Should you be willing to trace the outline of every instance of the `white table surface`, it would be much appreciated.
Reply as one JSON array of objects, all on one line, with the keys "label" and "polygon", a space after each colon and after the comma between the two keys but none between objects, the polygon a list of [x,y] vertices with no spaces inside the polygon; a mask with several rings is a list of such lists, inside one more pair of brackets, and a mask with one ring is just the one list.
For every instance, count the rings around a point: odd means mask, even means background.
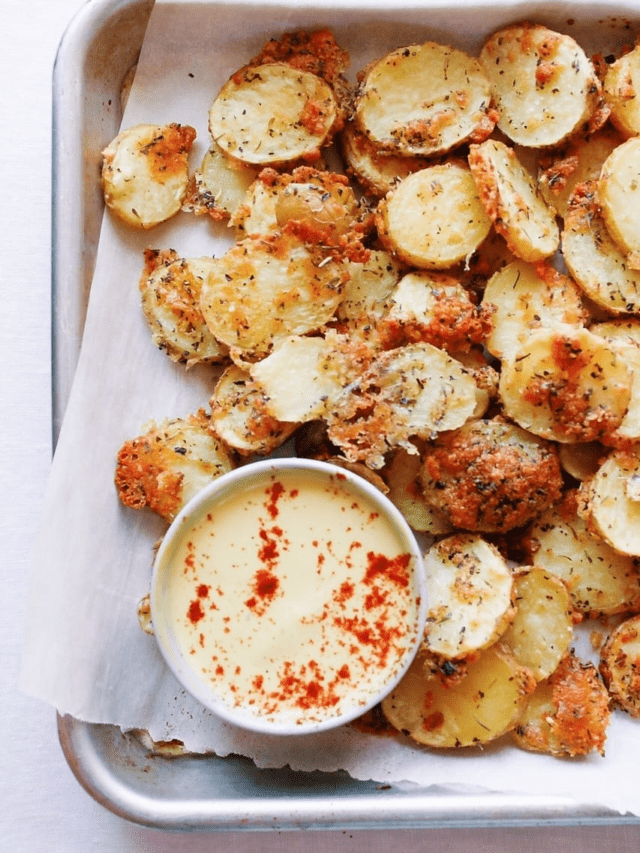
[{"label": "white table surface", "polygon": [[640,850],[640,827],[627,826],[503,828],[373,832],[221,833],[169,833],[136,826],[108,812],[83,791],[67,766],[57,740],[54,710],[17,691],[23,620],[26,607],[32,535],[42,500],[51,457],[50,364],[50,249],[51,75],[56,50],[66,25],[83,3],[78,0],[0,0],[6,31],[0,56],[3,128],[0,134],[0,256],[1,260],[0,367],[0,536],[2,558],[0,604],[0,674],[2,742],[0,753],[0,850],[15,853],[129,853],[226,850],[233,853],[285,851],[292,853],[375,853],[401,847],[420,851],[429,847],[447,853],[522,851],[573,853],[587,849],[600,853]]}]

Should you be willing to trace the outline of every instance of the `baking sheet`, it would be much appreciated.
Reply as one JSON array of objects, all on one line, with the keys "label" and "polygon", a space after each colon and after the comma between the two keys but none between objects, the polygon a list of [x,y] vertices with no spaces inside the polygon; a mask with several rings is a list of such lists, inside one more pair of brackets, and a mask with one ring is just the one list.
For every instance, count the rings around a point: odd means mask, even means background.
[{"label": "baking sheet", "polygon": [[[156,739],[180,737],[195,749],[215,748],[219,755],[234,752],[253,756],[257,765],[349,770],[354,778],[387,781],[411,779],[420,784],[465,785],[469,778],[486,790],[565,796],[625,811],[638,812],[637,794],[624,788],[638,757],[639,731],[632,721],[621,717],[609,739],[607,757],[569,763],[515,751],[501,745],[479,752],[437,756],[395,739],[372,738],[347,728],[337,736],[289,743],[251,736],[219,725],[181,693],[161,665],[152,640],[140,634],[134,608],[148,586],[151,544],[164,529],[156,520],[132,515],[118,506],[112,489],[113,457],[119,445],[151,417],[187,413],[207,399],[212,383],[207,371],[193,371],[187,384],[183,372],[151,347],[139,310],[136,288],[142,248],[171,246],[185,255],[214,250],[210,223],[171,223],[146,236],[130,234],[107,218],[103,229],[79,369],[59,441],[34,566],[33,606],[27,634],[23,686],[60,710],[90,722],[148,728]],[[418,5],[402,8],[328,5],[300,10],[285,5],[157,3],[150,26],[150,56],[143,56],[124,124],[142,120],[191,122],[199,131],[200,145],[206,146],[205,115],[212,93],[243,60],[255,54],[266,39],[290,28],[331,25],[340,41],[352,50],[354,70],[389,47],[425,38],[452,42],[473,51],[484,33],[505,21],[530,16],[531,7],[486,7],[481,34],[477,29],[477,12],[460,8],[453,13],[432,6],[428,19]],[[592,23],[605,16],[571,4],[535,17],[562,29],[570,17]],[[207,103],[189,114],[188,99],[173,100],[182,83],[204,82]],[[619,16],[617,25],[607,25],[607,37],[629,36]],[[155,63],[156,41],[171,32],[171,43]],[[227,236],[219,232],[214,238],[224,244]],[[200,65],[195,64],[200,51],[206,53]],[[626,11],[611,5],[611,14]]]}]

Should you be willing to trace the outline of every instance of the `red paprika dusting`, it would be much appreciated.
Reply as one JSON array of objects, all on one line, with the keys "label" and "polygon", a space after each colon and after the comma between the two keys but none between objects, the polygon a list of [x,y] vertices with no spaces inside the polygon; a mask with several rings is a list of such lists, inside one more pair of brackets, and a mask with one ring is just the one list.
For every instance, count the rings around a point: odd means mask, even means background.
[{"label": "red paprika dusting", "polygon": [[376,576],[383,575],[401,587],[407,587],[410,581],[408,569],[411,559],[411,555],[407,553],[399,555],[392,559],[380,554],[376,554],[372,552],[367,552],[368,566],[364,579],[366,583],[370,583]]},{"label": "red paprika dusting", "polygon": [[277,593],[279,588],[280,583],[278,577],[266,569],[260,569],[255,573],[252,589],[254,595],[244,603],[250,609],[254,610],[258,615],[262,615],[266,610],[267,606]]},{"label": "red paprika dusting", "polygon": [[194,599],[190,604],[189,608],[187,612],[187,617],[192,624],[197,624],[205,615],[203,610],[199,599]]},{"label": "red paprika dusting", "polygon": [[277,505],[278,501],[285,491],[284,486],[279,482],[274,482],[271,486],[266,489],[266,493],[269,497],[269,501],[265,505],[266,508],[270,516],[275,519],[279,515],[279,510]]}]

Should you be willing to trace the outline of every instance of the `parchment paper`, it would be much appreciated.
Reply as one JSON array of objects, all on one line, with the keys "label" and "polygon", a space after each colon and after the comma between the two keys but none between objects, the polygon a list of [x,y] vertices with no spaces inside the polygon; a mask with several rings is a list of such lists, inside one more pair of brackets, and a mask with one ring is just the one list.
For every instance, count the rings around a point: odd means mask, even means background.
[{"label": "parchment paper", "polygon": [[[187,414],[207,404],[215,380],[212,369],[178,367],[153,346],[140,307],[138,287],[145,247],[173,248],[183,257],[222,253],[232,241],[227,226],[182,214],[152,232],[137,233],[105,216],[78,369],[52,467],[49,487],[35,548],[22,677],[23,689],[80,720],[148,730],[153,740],[181,739],[190,750],[250,756],[258,766],[347,771],[355,778],[457,787],[477,786],[486,790],[575,797],[576,802],[640,814],[640,786],[633,784],[640,761],[640,723],[618,712],[610,728],[606,756],[566,762],[517,750],[506,740],[485,750],[433,753],[399,738],[366,735],[351,727],[304,738],[279,738],[247,733],[222,723],[183,692],[161,660],[154,638],[140,631],[136,607],[149,588],[154,546],[166,525],[150,513],[121,507],[113,485],[114,459],[122,442],[140,433],[148,421]],[[502,23],[531,17],[575,35],[588,50],[604,45],[608,50],[636,35],[623,25],[595,25],[625,9],[600,3],[596,11],[575,4],[452,7],[439,2],[422,9],[418,3],[395,4],[329,3],[297,8],[295,3],[197,3],[157,0],[151,19],[122,126],[143,122],[192,124],[199,133],[191,162],[197,166],[208,145],[207,114],[212,99],[230,74],[256,53],[268,39],[289,30],[330,26],[352,57],[351,80],[367,61],[396,46],[433,39],[477,53],[483,37]]]}]

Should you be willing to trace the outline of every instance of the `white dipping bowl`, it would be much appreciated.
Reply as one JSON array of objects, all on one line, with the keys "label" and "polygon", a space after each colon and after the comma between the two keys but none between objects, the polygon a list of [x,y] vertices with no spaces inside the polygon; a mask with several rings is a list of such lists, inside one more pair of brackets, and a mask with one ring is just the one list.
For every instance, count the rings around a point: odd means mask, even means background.
[{"label": "white dipping bowl", "polygon": [[227,722],[257,732],[281,735],[307,734],[333,728],[357,718],[378,703],[400,681],[414,657],[422,637],[427,613],[426,586],[420,546],[402,514],[378,489],[349,470],[323,462],[286,458],[250,463],[216,479],[186,505],[169,528],[156,555],[151,590],[151,610],[154,633],[165,660],[183,687],[206,707]]}]

